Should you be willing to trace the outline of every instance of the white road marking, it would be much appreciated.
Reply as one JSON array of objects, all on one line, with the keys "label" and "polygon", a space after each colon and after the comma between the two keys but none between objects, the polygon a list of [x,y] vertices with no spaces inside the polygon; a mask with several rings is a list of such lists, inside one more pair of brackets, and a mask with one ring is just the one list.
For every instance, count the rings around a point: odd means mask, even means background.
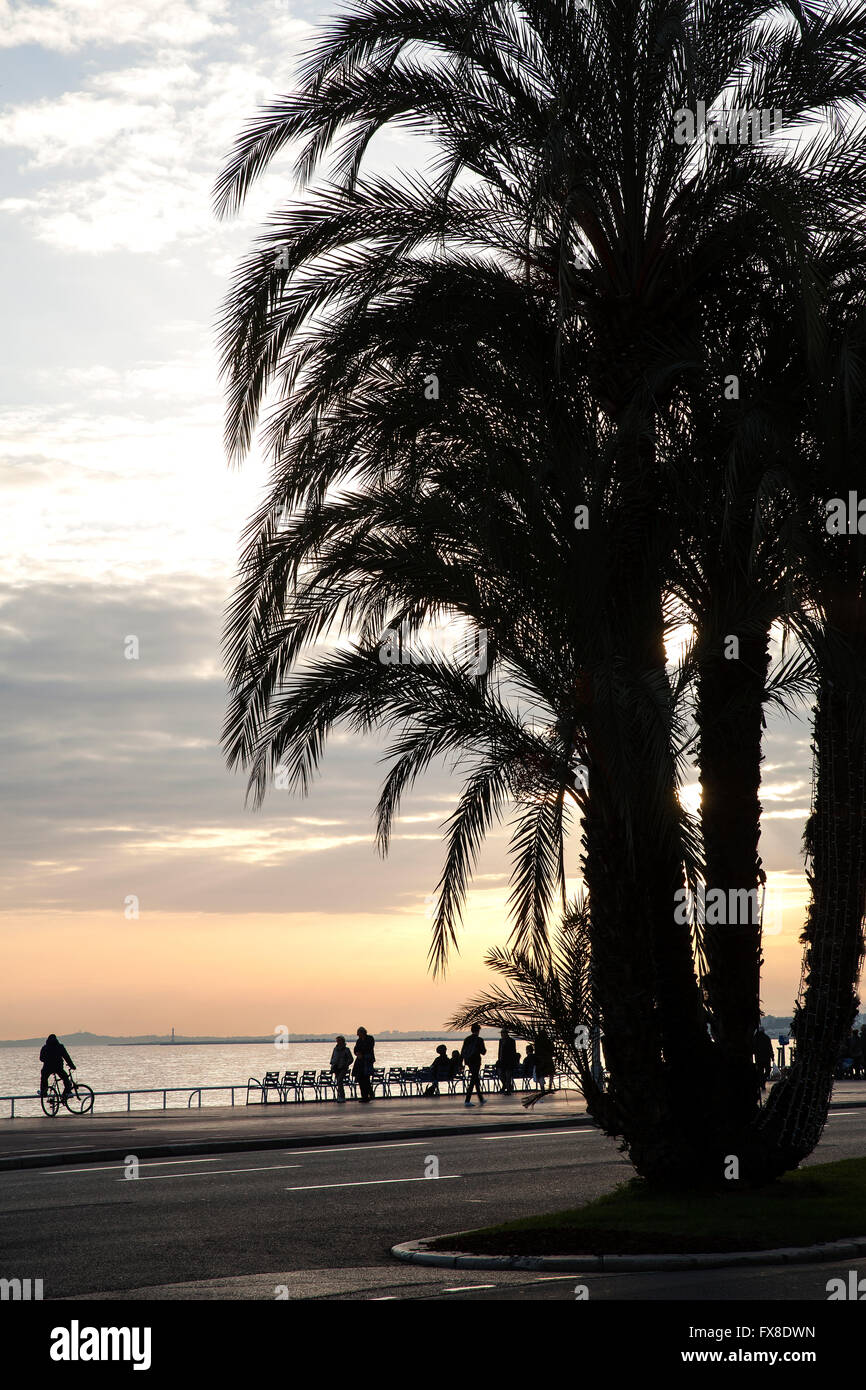
[{"label": "white road marking", "polygon": [[[122,1160],[117,1160],[114,1164],[106,1166],[92,1166],[80,1169],[50,1168],[38,1170],[46,1175],[72,1175],[111,1171],[117,1171],[118,1167],[124,1167],[126,1163]],[[222,1154],[207,1157],[182,1159],[148,1160],[140,1161],[140,1167],[162,1166],[222,1161],[226,1156]]]},{"label": "white road marking", "polygon": [[[375,1145],[339,1146],[327,1149],[291,1150],[281,1151],[284,1155],[303,1156],[314,1156],[319,1154],[355,1152],[376,1149],[411,1147],[428,1147],[426,1143],[418,1142]],[[226,1155],[219,1154],[206,1157],[188,1158],[173,1158],[161,1160],[142,1160],[140,1166],[177,1166],[181,1164],[190,1164],[223,1161]],[[115,1171],[118,1166],[123,1166],[122,1160],[118,1160],[116,1164],[105,1166],[91,1166],[81,1169],[51,1168],[39,1169],[46,1175],[71,1175],[110,1171]]]},{"label": "white road marking", "polygon": [[454,1293],[475,1290],[493,1289],[498,1286],[494,1284],[482,1284],[471,1286],[457,1286],[441,1290],[442,1293]]},{"label": "white road marking", "polygon": [[351,1182],[291,1187],[285,1191],[296,1191],[317,1190],[372,1185],[384,1185],[417,1181],[434,1182],[451,1179],[459,1178],[463,1175],[441,1175],[435,1179],[430,1179],[423,1176],[419,1177],[400,1178],[384,1180],[370,1180]]},{"label": "white road marking", "polygon": [[[314,1148],[306,1150],[291,1149],[281,1152],[295,1156],[315,1156],[323,1154],[362,1152],[409,1147],[429,1147],[429,1141],[401,1141],[374,1145],[366,1144],[336,1146],[332,1148]],[[542,1137],[559,1137],[576,1133],[581,1134],[595,1132],[587,1130],[570,1131],[541,1131],[533,1133],[469,1136],[485,1141],[498,1141]],[[47,1176],[62,1176],[115,1171],[124,1164],[119,1160],[116,1164],[73,1169],[60,1167],[39,1169],[40,1173]],[[222,1161],[226,1155],[219,1154],[205,1157],[187,1158],[172,1158],[161,1160],[143,1160],[140,1167],[174,1166]],[[252,1171],[269,1171],[270,1167],[263,1166],[256,1168],[217,1171],[229,1172]],[[450,1139],[462,1140],[463,1135],[441,1136],[441,1142],[446,1142]],[[293,1167],[302,1165],[273,1165],[274,1169],[282,1166]],[[852,1114],[857,1112],[843,1112]]]},{"label": "white road marking", "polygon": [[11,1157],[54,1156],[52,1157],[60,1156],[64,1153],[76,1151],[81,1151],[86,1152],[92,1145],[85,1143],[69,1144],[64,1150],[56,1151],[44,1150],[26,1151],[4,1154],[4,1157]]},{"label": "white road marking", "polygon": [[587,1128],[567,1131],[540,1131],[536,1133],[528,1133],[476,1136],[482,1141],[492,1142],[504,1140],[523,1139],[532,1139],[542,1137],[582,1136],[601,1132]]},{"label": "white road marking", "polygon": [[336,1146],[332,1148],[314,1148],[306,1150],[293,1149],[284,1151],[286,1154],[311,1155],[337,1153],[345,1153],[383,1149],[410,1147],[427,1147],[427,1141],[412,1141],[410,1142],[396,1142],[373,1145],[367,1144]]},{"label": "white road marking", "polygon": [[289,1165],[271,1165],[259,1167],[234,1169],[230,1170],[212,1170],[206,1173],[197,1173],[166,1175],[155,1175],[151,1177],[132,1179],[120,1178],[116,1180],[125,1182],[144,1181],[155,1181],[199,1178],[205,1176],[211,1177],[216,1175],[249,1172],[257,1172],[289,1169],[302,1167],[304,1165],[293,1164]]}]

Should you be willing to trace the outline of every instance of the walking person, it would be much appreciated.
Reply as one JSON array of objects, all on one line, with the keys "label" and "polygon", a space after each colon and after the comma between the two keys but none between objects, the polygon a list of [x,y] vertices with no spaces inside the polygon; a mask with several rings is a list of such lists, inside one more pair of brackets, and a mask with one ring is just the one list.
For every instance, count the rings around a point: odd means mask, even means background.
[{"label": "walking person", "polygon": [[64,1046],[60,1043],[56,1035],[52,1034],[46,1038],[45,1043],[40,1051],[39,1058],[42,1065],[40,1084],[40,1096],[45,1096],[47,1092],[48,1081],[52,1075],[58,1075],[62,1080],[64,1089],[63,1094],[64,1100],[69,1093],[71,1086],[71,1077],[64,1069],[64,1060],[71,1070],[76,1070],[75,1065]]},{"label": "walking person", "polygon": [[484,1098],[481,1092],[480,1081],[481,1059],[486,1053],[486,1046],[480,1035],[480,1027],[479,1023],[472,1023],[470,1033],[464,1040],[461,1051],[461,1057],[469,1072],[469,1077],[466,1090],[465,1106],[470,1106],[473,1086],[477,1092],[480,1106],[485,1103]]},{"label": "walking person", "polygon": [[335,1042],[335,1046],[331,1054],[330,1067],[334,1077],[337,1094],[337,1103],[346,1103],[345,1082],[352,1064],[352,1054],[346,1044],[346,1038],[342,1035],[337,1035]]},{"label": "walking person", "polygon": [[517,1050],[515,1040],[510,1037],[507,1029],[502,1029],[498,1047],[497,1067],[499,1072],[502,1091],[506,1095],[514,1092],[514,1076],[517,1069]]},{"label": "walking person", "polygon": [[357,1031],[357,1041],[354,1047],[355,1060],[352,1072],[353,1077],[358,1081],[360,1090],[359,1103],[367,1103],[374,1099],[372,1083],[372,1075],[375,1062],[374,1044],[375,1040],[370,1036],[365,1028],[359,1027]]}]

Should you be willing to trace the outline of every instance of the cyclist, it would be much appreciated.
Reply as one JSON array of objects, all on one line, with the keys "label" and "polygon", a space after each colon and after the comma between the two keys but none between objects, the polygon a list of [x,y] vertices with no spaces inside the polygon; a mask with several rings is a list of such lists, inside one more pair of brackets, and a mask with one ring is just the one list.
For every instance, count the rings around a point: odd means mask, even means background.
[{"label": "cyclist", "polygon": [[44,1097],[47,1093],[48,1081],[52,1075],[59,1075],[62,1079],[64,1088],[63,1095],[64,1101],[68,1095],[71,1087],[71,1078],[63,1066],[64,1060],[71,1070],[76,1070],[75,1065],[65,1048],[54,1034],[50,1034],[40,1052],[40,1059],[42,1066],[40,1089],[40,1094]]}]

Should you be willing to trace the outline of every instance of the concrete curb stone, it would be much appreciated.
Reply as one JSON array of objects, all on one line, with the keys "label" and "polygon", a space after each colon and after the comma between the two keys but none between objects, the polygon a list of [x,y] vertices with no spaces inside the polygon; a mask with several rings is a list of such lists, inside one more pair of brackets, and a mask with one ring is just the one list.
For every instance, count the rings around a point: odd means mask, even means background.
[{"label": "concrete curb stone", "polygon": [[826,1261],[866,1255],[866,1236],[857,1238],[822,1243],[807,1247],[791,1247],[757,1251],[716,1252],[684,1254],[537,1256],[472,1255],[458,1251],[429,1251],[425,1239],[404,1242],[392,1247],[391,1253],[397,1260],[420,1265],[446,1265],[453,1268],[480,1269],[523,1269],[581,1273],[670,1272],[678,1270],[734,1267],[738,1265],[778,1265]]}]

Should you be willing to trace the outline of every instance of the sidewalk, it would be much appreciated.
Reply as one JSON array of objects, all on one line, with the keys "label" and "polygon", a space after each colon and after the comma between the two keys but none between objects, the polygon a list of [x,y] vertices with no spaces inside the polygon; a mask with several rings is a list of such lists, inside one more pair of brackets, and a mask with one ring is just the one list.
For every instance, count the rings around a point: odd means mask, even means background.
[{"label": "sidewalk", "polygon": [[[591,1125],[582,1097],[575,1091],[560,1091],[526,1111],[521,1103],[521,1092],[510,1096],[492,1093],[483,1107],[465,1107],[462,1097],[379,1099],[371,1105],[320,1103],[288,1105],[276,1104],[177,1110],[48,1117],[42,1116],[0,1120],[0,1171],[102,1161],[121,1161],[131,1153],[142,1159],[194,1154],[296,1148],[396,1140],[424,1136]],[[866,1107],[866,1083],[840,1082],[834,1088],[831,1111]]]},{"label": "sidewalk", "polygon": [[466,1107],[462,1097],[379,1099],[370,1105],[348,1104],[260,1105],[82,1116],[32,1117],[0,1120],[0,1171],[14,1169],[103,1161],[121,1161],[131,1153],[141,1159],[193,1154],[327,1146],[479,1131],[526,1130],[590,1124],[582,1098],[575,1092],[558,1092],[526,1111],[519,1096],[489,1095],[484,1106]]}]

